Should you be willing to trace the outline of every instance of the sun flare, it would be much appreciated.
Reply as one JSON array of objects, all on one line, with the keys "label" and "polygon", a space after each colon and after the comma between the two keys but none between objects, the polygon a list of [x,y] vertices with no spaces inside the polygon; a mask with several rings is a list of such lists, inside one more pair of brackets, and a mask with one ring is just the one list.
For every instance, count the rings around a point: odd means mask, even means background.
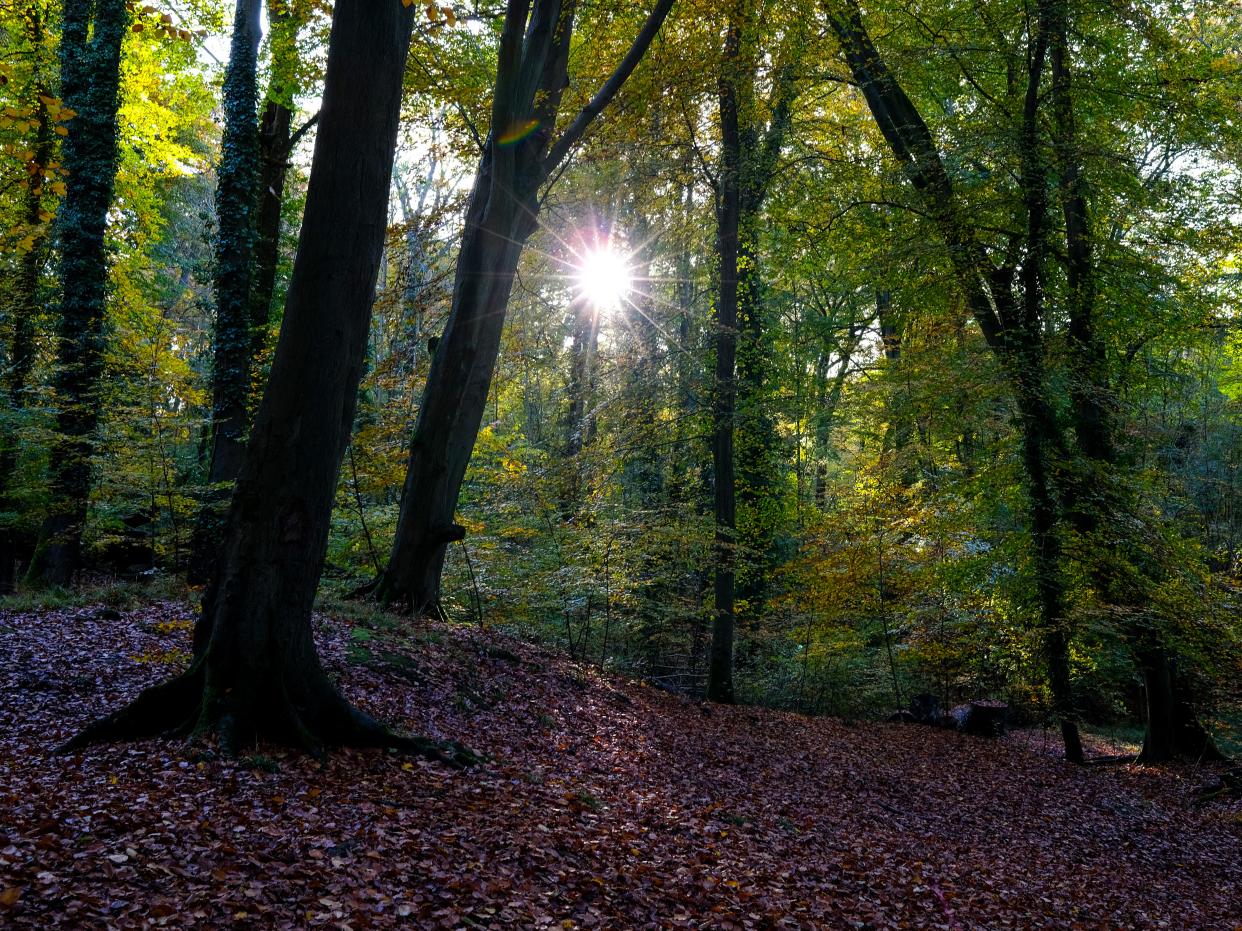
[{"label": "sun flare", "polygon": [[611,244],[605,244],[586,253],[582,258],[575,277],[580,295],[587,300],[594,309],[601,312],[615,311],[620,308],[633,288],[633,276],[626,256],[616,251]]}]

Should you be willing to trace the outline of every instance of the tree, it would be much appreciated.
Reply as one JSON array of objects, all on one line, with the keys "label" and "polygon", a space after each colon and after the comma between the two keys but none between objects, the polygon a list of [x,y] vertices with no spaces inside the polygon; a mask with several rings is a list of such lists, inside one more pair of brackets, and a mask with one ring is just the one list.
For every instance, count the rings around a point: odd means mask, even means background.
[{"label": "tree", "polygon": [[216,196],[217,231],[215,241],[215,321],[213,332],[211,447],[207,480],[210,488],[198,515],[191,557],[190,579],[201,580],[217,534],[228,485],[237,477],[244,452],[253,361],[252,291],[256,240],[255,214],[261,197],[259,131],[256,111],[258,52],[262,35],[260,21],[263,0],[237,0],[223,95],[224,123]]},{"label": "tree", "polygon": [[67,190],[59,218],[61,302],[57,336],[58,369],[56,379],[58,443],[52,462],[52,504],[41,528],[28,576],[32,582],[67,585],[79,566],[81,540],[90,490],[93,437],[99,418],[99,390],[103,364],[108,269],[105,236],[117,168],[117,115],[119,99],[121,43],[130,22],[125,0],[65,0],[60,48],[62,99],[75,114],[63,144],[63,163],[68,173]]},{"label": "tree", "polygon": [[[31,72],[26,98],[33,116],[34,130],[23,187],[23,223],[19,245],[19,265],[8,289],[8,317],[12,324],[4,386],[9,406],[15,413],[25,408],[37,351],[36,339],[44,288],[43,271],[48,259],[48,233],[50,216],[45,189],[56,175],[53,162],[55,136],[51,108],[61,109],[59,100],[52,96],[49,76],[44,73],[44,47],[47,41],[46,13],[39,3],[32,3],[22,11]],[[15,512],[0,525],[0,595],[14,591],[19,547]],[[14,486],[19,451],[15,431],[10,430],[0,449],[0,500],[7,512],[15,510],[8,498]]]},{"label": "tree", "polygon": [[334,491],[352,424],[385,228],[387,204],[413,10],[392,0],[379,5],[363,0],[338,0],[334,11],[322,106],[304,219],[280,337],[230,506],[217,564],[195,632],[194,660],[186,673],[144,692],[131,704],[83,730],[69,745],[74,748],[99,740],[139,738],[162,733],[218,734],[225,749],[234,751],[260,737],[319,751],[329,745],[390,745],[443,757],[443,751],[425,741],[399,737],[348,704],[329,680],[318,659],[311,630],[311,610],[324,559]]},{"label": "tree", "polygon": [[[743,3],[731,7],[721,65],[720,96],[721,159],[718,184],[719,302],[717,312],[716,400],[713,409],[713,459],[718,548],[715,588],[716,606],[707,689],[710,700],[731,702],[735,598],[740,566],[743,594],[752,618],[761,613],[775,522],[770,514],[779,499],[775,429],[765,395],[769,381],[766,311],[760,259],[761,212],[791,120],[791,110],[796,90],[790,61],[777,63],[767,125],[762,124],[756,88],[759,78],[758,22]],[[739,499],[746,519],[745,534],[737,533]],[[797,30],[789,42],[797,48]]]},{"label": "tree", "polygon": [[459,252],[450,315],[436,348],[413,435],[398,522],[387,566],[373,586],[377,598],[384,604],[399,604],[415,614],[438,609],[443,562],[448,544],[463,537],[465,531],[453,521],[456,505],[491,386],[510,292],[522,249],[538,224],[540,190],[559,168],[588,127],[617,94],[648,49],[674,2],[658,0],[621,63],[558,138],[553,136],[566,84],[576,6],[572,0],[508,0],[498,55],[490,127],[470,197]]},{"label": "tree", "polygon": [[[927,124],[870,39],[857,4],[848,0],[831,8],[828,19],[849,68],[894,156],[900,161],[945,242],[957,283],[990,348],[999,356],[1014,392],[1031,513],[1031,536],[1036,589],[1051,686],[1068,759],[1081,763],[1083,756],[1071,689],[1068,627],[1052,457],[1062,451],[1062,436],[1049,400],[1042,297],[1046,238],[1046,180],[1037,150],[1037,120],[1049,39],[1043,26],[1037,26],[1032,36],[1022,110],[1020,183],[1026,235],[1011,237],[1010,249],[997,264],[988,255],[978,230],[967,217]],[[1021,283],[1017,281],[1022,244]]]}]

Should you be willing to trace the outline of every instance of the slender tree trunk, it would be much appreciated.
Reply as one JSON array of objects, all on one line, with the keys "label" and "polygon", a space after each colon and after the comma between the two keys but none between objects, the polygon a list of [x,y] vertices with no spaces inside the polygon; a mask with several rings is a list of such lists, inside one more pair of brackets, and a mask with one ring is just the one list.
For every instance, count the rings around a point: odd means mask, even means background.
[{"label": "slender tree trunk", "polygon": [[734,465],[734,436],[736,405],[736,353],[738,330],[740,191],[740,140],[736,78],[740,36],[736,20],[731,20],[726,34],[722,76],[719,87],[719,104],[721,135],[721,165],[718,178],[717,239],[719,289],[716,310],[716,349],[712,441],[716,535],[714,609],[706,692],[707,700],[732,704],[735,699],[733,676],[735,629],[736,503]]},{"label": "slender tree trunk", "polygon": [[240,470],[245,447],[252,366],[251,293],[255,239],[255,212],[260,165],[257,115],[257,59],[261,35],[260,16],[263,0],[237,0],[229,58],[223,89],[224,128],[216,194],[215,285],[216,310],[213,337],[211,454],[207,478],[209,487],[200,506],[192,542],[188,577],[198,583],[207,578],[223,523],[230,487]]},{"label": "slender tree trunk", "polygon": [[28,575],[30,582],[67,585],[80,565],[80,547],[91,487],[91,459],[100,409],[107,300],[108,263],[105,237],[117,166],[117,117],[119,97],[121,43],[130,22],[124,0],[65,0],[60,46],[62,99],[76,113],[62,147],[62,159],[68,174],[67,191],[59,216],[61,258],[59,276],[62,287],[58,333],[58,369],[55,381],[58,436],[52,458],[51,505],[43,524]]},{"label": "slender tree trunk", "polygon": [[581,504],[581,488],[582,470],[579,456],[592,440],[594,417],[591,411],[594,403],[595,367],[599,325],[599,313],[587,299],[577,299],[573,308],[574,319],[570,355],[570,369],[566,389],[568,404],[564,428],[563,460],[567,473],[561,499],[561,517],[567,521],[572,519]]},{"label": "slender tree trunk", "polygon": [[[23,219],[33,232],[31,247],[20,258],[16,277],[9,295],[12,330],[4,387],[10,409],[16,414],[24,409],[36,352],[35,342],[36,322],[42,311],[42,270],[47,258],[47,234],[43,218],[42,177],[38,176],[27,181]],[[37,78],[33,85],[36,126],[32,151],[34,164],[42,167],[48,165],[54,150],[51,123],[46,105],[41,98],[47,93],[41,80]],[[15,514],[0,526],[0,594],[9,594],[15,589],[19,548]],[[14,432],[2,438],[0,449],[0,503],[10,514],[15,511],[9,496],[13,488],[18,461],[18,437]],[[27,14],[30,45],[39,49],[44,41],[43,13],[37,4],[32,4]]]},{"label": "slender tree trunk", "polygon": [[250,355],[252,367],[264,350],[265,337],[270,320],[280,257],[280,237],[285,185],[289,163],[293,112],[285,103],[270,99],[264,105],[259,131],[259,159],[258,206],[255,221],[253,286],[249,302]]},{"label": "slender tree trunk", "polygon": [[219,561],[195,633],[195,658],[187,673],[141,694],[133,704],[83,731],[69,746],[107,739],[132,739],[165,732],[218,734],[225,749],[235,751],[260,738],[321,750],[324,745],[392,745],[436,755],[443,752],[424,741],[395,737],[374,720],[351,707],[330,682],[319,661],[312,636],[311,610],[326,550],[329,521],[342,458],[350,434],[365,351],[375,285],[386,229],[387,203],[402,94],[402,79],[415,10],[397,3],[374,4],[366,0],[336,0],[320,120],[302,229],[280,337],[229,510]]},{"label": "slender tree trunk", "polygon": [[[294,5],[278,0],[268,0],[268,13],[271,26],[271,76],[258,127],[258,179],[257,202],[254,225],[254,262],[251,292],[249,296],[250,364],[251,370],[265,351],[280,259],[280,239],[284,193],[292,146],[317,118],[312,118],[294,134],[292,126],[294,100],[297,88],[298,36],[304,22]],[[250,379],[252,393],[255,380],[252,373]]]}]

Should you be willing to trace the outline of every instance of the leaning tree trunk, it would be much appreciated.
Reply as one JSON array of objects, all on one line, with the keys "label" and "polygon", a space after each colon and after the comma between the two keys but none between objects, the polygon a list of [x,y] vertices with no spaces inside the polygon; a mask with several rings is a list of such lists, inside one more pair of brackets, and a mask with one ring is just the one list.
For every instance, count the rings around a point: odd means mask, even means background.
[{"label": "leaning tree trunk", "polygon": [[75,113],[62,148],[63,165],[68,173],[67,190],[59,218],[61,258],[59,272],[62,289],[58,335],[58,368],[55,385],[58,408],[57,437],[52,458],[51,501],[27,577],[34,583],[68,585],[79,566],[81,540],[91,486],[91,459],[101,400],[99,392],[103,366],[108,268],[105,235],[117,167],[117,116],[119,97],[121,43],[130,21],[124,0],[65,0],[60,46],[62,99]]},{"label": "leaning tree trunk", "polygon": [[414,11],[394,1],[336,0],[322,105],[304,218],[279,343],[230,506],[218,562],[195,633],[195,658],[187,673],[143,693],[133,704],[85,730],[70,745],[167,733],[218,734],[225,749],[235,750],[259,737],[319,750],[325,745],[392,745],[437,754],[428,743],[394,736],[374,720],[351,707],[330,682],[318,658],[312,636],[311,609],[324,559],[333,497],[354,414],[386,224],[386,207],[397,133],[404,70]]},{"label": "leaning tree trunk", "polygon": [[251,297],[259,157],[257,114],[257,68],[262,0],[237,0],[228,67],[224,79],[223,102],[225,121],[215,203],[218,224],[215,245],[215,287],[216,309],[213,340],[211,455],[207,478],[208,487],[197,515],[188,573],[191,581],[201,582],[206,578],[223,523],[230,485],[238,476],[244,452],[252,366]]},{"label": "leaning tree trunk", "polygon": [[1029,253],[1023,265],[1023,298],[1021,305],[1014,294],[1014,267],[994,265],[980,243],[976,227],[968,220],[927,124],[877,50],[866,29],[857,0],[838,0],[829,7],[829,24],[839,40],[847,64],[895,158],[902,164],[910,181],[923,200],[943,239],[953,272],[988,345],[1001,360],[1017,403],[1027,487],[1032,509],[1031,539],[1043,639],[1049,667],[1049,686],[1060,723],[1067,758],[1080,763],[1083,754],[1071,691],[1068,622],[1064,608],[1060,542],[1057,536],[1060,508],[1050,471],[1052,454],[1061,452],[1062,434],[1047,398],[1040,296],[1046,187],[1042,166],[1035,159],[1035,129],[1048,37],[1042,23],[1035,32],[1031,51],[1021,141],[1023,198],[1027,216],[1026,245]]}]

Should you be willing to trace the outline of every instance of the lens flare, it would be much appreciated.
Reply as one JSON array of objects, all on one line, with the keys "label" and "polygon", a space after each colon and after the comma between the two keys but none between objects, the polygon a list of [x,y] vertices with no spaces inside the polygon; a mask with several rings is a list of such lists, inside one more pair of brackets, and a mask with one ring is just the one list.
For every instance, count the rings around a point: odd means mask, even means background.
[{"label": "lens flare", "polygon": [[606,243],[586,253],[582,257],[575,277],[580,296],[587,300],[594,309],[601,312],[611,312],[620,308],[633,288],[633,276],[626,256],[616,251],[611,244]]}]

